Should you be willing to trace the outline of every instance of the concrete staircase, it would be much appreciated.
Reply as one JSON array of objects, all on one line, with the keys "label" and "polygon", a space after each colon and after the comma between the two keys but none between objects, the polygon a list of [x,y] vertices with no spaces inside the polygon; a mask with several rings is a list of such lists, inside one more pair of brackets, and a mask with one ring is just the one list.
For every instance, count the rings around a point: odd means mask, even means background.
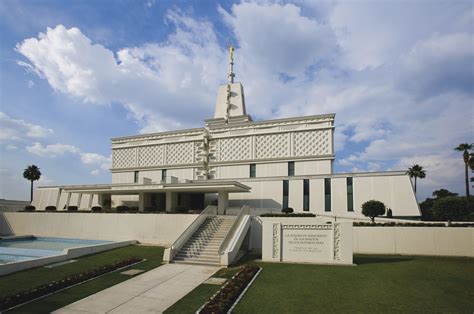
[{"label": "concrete staircase", "polygon": [[233,224],[236,218],[235,216],[212,216],[207,218],[198,229],[175,256],[172,262],[183,263],[187,263],[213,265],[220,265],[220,257],[218,250]]}]

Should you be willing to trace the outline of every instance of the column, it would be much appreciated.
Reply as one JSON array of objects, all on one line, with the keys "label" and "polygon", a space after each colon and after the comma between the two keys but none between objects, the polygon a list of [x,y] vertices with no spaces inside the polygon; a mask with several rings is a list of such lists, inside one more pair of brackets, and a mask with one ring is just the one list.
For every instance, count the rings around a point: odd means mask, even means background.
[{"label": "column", "polygon": [[80,193],[79,193],[78,197],[77,206],[79,210],[81,203],[82,199],[82,195],[84,194]]},{"label": "column", "polygon": [[65,207],[66,205],[66,210],[68,206],[69,206],[71,197],[71,193],[69,192],[67,192],[67,199]]},{"label": "column", "polygon": [[166,191],[166,211],[169,212],[174,208],[177,206],[177,194],[176,192]]},{"label": "column", "polygon": [[91,209],[92,208],[93,198],[94,198],[94,194],[90,194],[89,198],[88,209]]},{"label": "column", "polygon": [[144,192],[140,192],[138,195],[139,199],[139,212],[144,212],[145,202],[145,194]]},{"label": "column", "polygon": [[62,190],[60,187],[58,190],[58,193],[55,206],[56,206],[57,210],[61,210],[60,209],[59,207],[60,201]]},{"label": "column", "polygon": [[218,214],[222,214],[224,215],[226,214],[226,210],[228,206],[228,192],[223,190],[222,190],[218,192]]}]

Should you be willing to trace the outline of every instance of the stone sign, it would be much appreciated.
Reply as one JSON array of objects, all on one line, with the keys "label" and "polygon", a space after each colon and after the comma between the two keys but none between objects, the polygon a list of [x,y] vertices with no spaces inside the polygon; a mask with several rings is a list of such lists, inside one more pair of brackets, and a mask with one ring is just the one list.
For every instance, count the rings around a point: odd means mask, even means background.
[{"label": "stone sign", "polygon": [[324,222],[313,219],[304,218],[303,220],[295,218],[272,218],[271,220],[263,219],[262,246],[262,261],[302,262],[307,263],[321,263],[352,264],[352,223],[348,222]]}]

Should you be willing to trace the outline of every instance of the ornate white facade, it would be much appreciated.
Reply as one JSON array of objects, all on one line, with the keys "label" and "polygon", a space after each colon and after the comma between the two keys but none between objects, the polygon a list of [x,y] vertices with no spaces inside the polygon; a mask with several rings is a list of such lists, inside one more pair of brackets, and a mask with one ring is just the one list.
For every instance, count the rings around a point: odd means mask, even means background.
[{"label": "ornate white facade", "polygon": [[[295,210],[346,216],[360,216],[361,204],[370,199],[382,200],[392,210],[394,216],[420,216],[419,210],[410,180],[404,172],[357,173],[333,174],[334,148],[334,114],[319,115],[260,121],[254,121],[246,112],[244,90],[241,83],[235,83],[231,60],[228,84],[220,86],[218,90],[214,118],[206,120],[202,128],[198,128],[114,138],[112,140],[112,184],[100,186],[55,187],[59,190],[56,198],[58,206],[71,204],[71,194],[110,195],[115,206],[122,204],[131,205],[135,204],[142,210],[148,206],[166,206],[166,211],[180,206],[199,207],[217,201],[217,193],[222,201],[219,207],[248,205],[255,208],[274,208],[291,207]],[[99,198],[88,197],[88,205],[100,203]],[[52,204],[44,204],[36,198],[36,203],[41,207]],[[202,194],[198,202],[193,201],[196,194]],[[68,192],[68,197],[60,195]],[[81,196],[78,201],[81,208]]]}]

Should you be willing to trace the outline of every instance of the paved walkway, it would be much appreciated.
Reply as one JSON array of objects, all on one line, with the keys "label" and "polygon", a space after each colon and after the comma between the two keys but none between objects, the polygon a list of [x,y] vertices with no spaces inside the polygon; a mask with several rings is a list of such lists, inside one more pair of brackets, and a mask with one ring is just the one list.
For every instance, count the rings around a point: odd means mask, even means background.
[{"label": "paved walkway", "polygon": [[161,313],[183,297],[207,279],[220,268],[213,266],[190,265],[186,264],[167,264],[142,274],[71,304],[56,311],[53,313]]}]

